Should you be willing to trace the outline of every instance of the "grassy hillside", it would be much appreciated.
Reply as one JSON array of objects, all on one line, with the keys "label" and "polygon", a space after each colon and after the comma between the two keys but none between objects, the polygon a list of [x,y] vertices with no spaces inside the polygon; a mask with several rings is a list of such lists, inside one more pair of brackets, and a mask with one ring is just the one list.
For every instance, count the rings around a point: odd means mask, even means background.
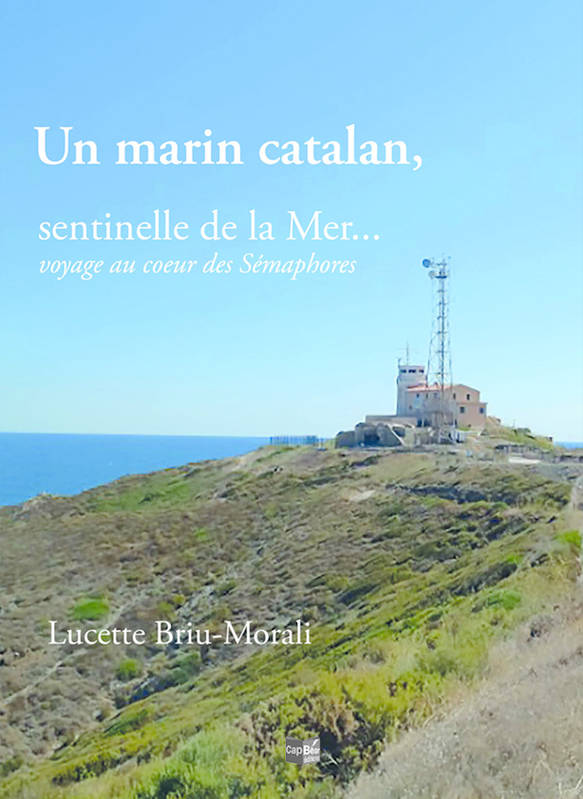
[{"label": "grassy hillside", "polygon": [[[484,668],[492,642],[561,601],[576,578],[581,540],[569,501],[580,464],[512,465],[481,443],[480,460],[454,450],[419,453],[266,448],[245,456],[129,477],[71,498],[39,497],[19,507],[0,510],[2,611],[0,657],[0,795],[7,797],[130,797],[134,799],[222,799],[228,797],[333,797],[361,771],[374,765],[386,742],[425,719],[458,685],[470,683]],[[160,617],[217,629],[225,619],[281,628],[299,618],[310,622],[313,644],[303,647],[48,647],[48,620],[64,625],[146,627]],[[301,768],[284,762],[284,735],[306,737],[321,734],[322,763]]]},{"label": "grassy hillside", "polygon": [[463,687],[422,727],[405,732],[398,741],[387,748],[373,772],[361,775],[350,787],[345,799],[540,799],[581,799],[583,784],[583,646],[583,593],[580,589],[573,598],[528,624],[520,626],[516,632],[492,648],[487,673],[477,686]]}]

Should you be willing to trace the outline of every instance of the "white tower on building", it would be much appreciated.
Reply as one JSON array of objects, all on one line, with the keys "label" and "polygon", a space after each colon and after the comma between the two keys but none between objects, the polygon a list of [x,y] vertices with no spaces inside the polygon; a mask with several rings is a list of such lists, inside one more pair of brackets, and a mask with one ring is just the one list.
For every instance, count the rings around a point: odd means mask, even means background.
[{"label": "white tower on building", "polygon": [[404,364],[399,359],[397,382],[397,405],[396,412],[397,416],[410,416],[414,415],[408,405],[407,388],[417,385],[426,385],[426,378],[425,367],[421,365],[409,363],[408,356]]}]

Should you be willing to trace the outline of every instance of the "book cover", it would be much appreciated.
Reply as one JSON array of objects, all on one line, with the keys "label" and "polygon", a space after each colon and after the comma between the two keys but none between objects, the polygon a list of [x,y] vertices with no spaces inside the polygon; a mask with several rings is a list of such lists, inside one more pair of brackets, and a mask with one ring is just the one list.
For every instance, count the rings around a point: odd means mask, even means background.
[{"label": "book cover", "polygon": [[582,8],[575,0],[506,3],[416,2],[136,2],[91,4],[5,3],[2,12],[2,207],[0,455],[0,795],[1,799],[572,799],[583,794],[581,529],[583,516]]}]

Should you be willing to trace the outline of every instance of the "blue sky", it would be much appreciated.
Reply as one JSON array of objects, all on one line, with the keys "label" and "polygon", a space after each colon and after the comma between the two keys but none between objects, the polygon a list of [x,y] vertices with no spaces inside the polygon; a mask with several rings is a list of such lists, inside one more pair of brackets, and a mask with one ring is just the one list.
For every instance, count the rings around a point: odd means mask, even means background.
[{"label": "blue sky", "polygon": [[[0,396],[0,429],[11,431],[210,434],[334,433],[373,413],[394,411],[396,362],[408,341],[416,360],[426,361],[430,329],[431,285],[420,265],[422,257],[450,255],[453,269],[451,318],[454,379],[479,388],[492,414],[564,440],[583,440],[583,340],[581,4],[577,2],[363,2],[324,2],[104,3],[93,9],[66,2],[14,4],[3,10],[4,120],[1,135],[3,180],[0,315],[4,388]],[[201,242],[194,234],[188,242],[39,242],[39,222],[104,217],[137,221],[149,218],[153,208],[166,208],[195,227],[214,208],[243,225],[250,207],[282,229],[289,208],[305,215],[321,208],[329,219],[353,221],[357,231],[381,234],[379,241],[338,242]],[[308,257],[357,259],[354,275],[305,276],[295,281],[280,275],[100,276],[88,282],[71,276],[60,282],[38,273],[42,258],[207,259],[215,250],[238,261],[247,250],[284,258]],[[265,166],[254,153],[265,139],[342,139],[345,126],[353,123],[364,139],[401,139],[424,158],[421,170],[383,166]],[[120,139],[197,140],[208,126],[216,138],[240,140],[246,163],[242,166],[114,166],[114,143]],[[101,166],[45,166],[37,158],[34,126],[73,125],[73,135],[96,140],[103,155]]]}]

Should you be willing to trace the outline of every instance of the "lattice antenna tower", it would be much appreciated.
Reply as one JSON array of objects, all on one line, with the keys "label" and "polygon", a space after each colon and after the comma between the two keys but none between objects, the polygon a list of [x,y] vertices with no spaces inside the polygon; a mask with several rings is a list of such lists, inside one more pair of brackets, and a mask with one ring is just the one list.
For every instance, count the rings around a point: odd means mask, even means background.
[{"label": "lattice antenna tower", "polygon": [[429,351],[427,374],[428,385],[437,384],[442,395],[445,412],[445,402],[444,393],[446,388],[452,384],[452,374],[449,319],[449,279],[450,275],[449,258],[443,258],[439,261],[432,259],[424,259],[421,264],[426,268],[433,283],[433,307],[432,328]]}]

